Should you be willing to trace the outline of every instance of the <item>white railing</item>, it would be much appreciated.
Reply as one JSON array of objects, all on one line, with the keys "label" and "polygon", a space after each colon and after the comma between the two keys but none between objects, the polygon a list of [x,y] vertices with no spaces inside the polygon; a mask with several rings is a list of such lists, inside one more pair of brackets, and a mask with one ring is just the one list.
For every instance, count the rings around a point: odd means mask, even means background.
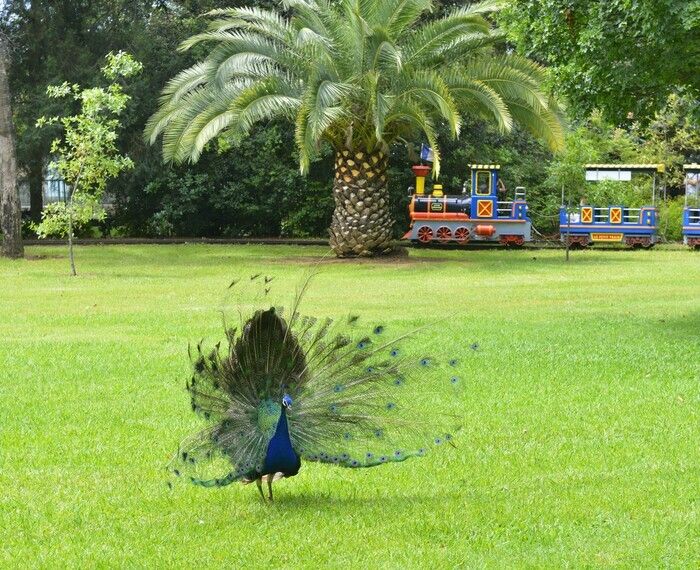
[{"label": "white railing", "polygon": [[513,205],[513,201],[498,201],[497,206],[497,211],[499,215],[504,214],[510,216],[512,212]]},{"label": "white railing", "polygon": [[699,223],[700,225],[700,208],[696,209],[689,209],[688,214],[688,219],[689,223],[694,224]]},{"label": "white railing", "polygon": [[641,216],[641,208],[623,208],[623,223],[639,223]]}]

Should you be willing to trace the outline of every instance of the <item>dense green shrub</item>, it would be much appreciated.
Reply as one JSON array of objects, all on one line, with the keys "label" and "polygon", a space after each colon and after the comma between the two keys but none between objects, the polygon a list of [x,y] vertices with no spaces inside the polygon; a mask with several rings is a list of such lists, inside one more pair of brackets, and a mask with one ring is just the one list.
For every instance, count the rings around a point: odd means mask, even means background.
[{"label": "dense green shrub", "polygon": [[678,241],[682,240],[682,219],[684,204],[684,197],[675,197],[659,204],[659,233],[665,239],[671,241]]}]

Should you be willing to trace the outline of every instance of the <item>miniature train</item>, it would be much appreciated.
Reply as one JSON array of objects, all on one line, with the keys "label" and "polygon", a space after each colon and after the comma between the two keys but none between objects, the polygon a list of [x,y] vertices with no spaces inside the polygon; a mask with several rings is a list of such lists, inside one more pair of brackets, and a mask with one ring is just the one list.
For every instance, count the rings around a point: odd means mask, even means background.
[{"label": "miniature train", "polygon": [[[431,192],[426,192],[426,178],[431,170],[431,166],[415,165],[412,169],[416,177],[415,187],[409,188],[410,202],[409,206],[410,228],[403,237],[415,244],[441,244],[494,243],[512,247],[519,247],[532,240],[532,226],[524,187],[516,187],[512,200],[499,199],[499,192],[505,198],[506,189],[500,179],[500,164],[473,164],[469,166],[471,174],[460,195],[445,195],[441,184],[435,183]],[[655,205],[660,176],[665,172],[664,164],[590,164],[586,166],[586,181],[631,181],[635,174],[652,175],[651,204],[636,208],[619,204],[600,207],[583,203],[578,208],[568,208],[562,204],[559,213],[560,241],[572,247],[587,247],[596,243],[618,243],[635,248],[652,248],[658,241],[658,211]],[[686,194],[683,216],[683,242],[692,248],[700,249],[700,164],[684,165],[686,177]]]},{"label": "miniature train", "polygon": [[694,249],[700,249],[700,164],[684,165],[685,179],[685,203],[683,213],[683,223],[682,230],[684,243]]},{"label": "miniature train", "polygon": [[559,212],[560,235],[561,241],[575,247],[586,247],[597,242],[623,243],[628,246],[650,248],[658,242],[657,210],[654,204],[656,195],[657,175],[664,172],[664,164],[588,164],[586,168],[586,180],[594,182],[603,180],[630,181],[635,173],[653,175],[652,204],[638,208],[632,208],[622,205],[612,205],[601,207],[583,204],[577,209],[571,210],[562,205]]},{"label": "miniature train", "polygon": [[434,184],[431,193],[426,193],[425,180],[430,170],[429,166],[416,165],[412,169],[416,177],[416,187],[410,189],[411,199],[409,210],[411,225],[403,238],[417,244],[446,243],[492,242],[512,247],[518,247],[531,240],[532,229],[524,188],[518,187],[512,200],[499,200],[498,192],[506,190],[499,178],[500,165],[470,164],[471,176],[470,186],[465,185],[462,195],[445,195],[440,184]]}]

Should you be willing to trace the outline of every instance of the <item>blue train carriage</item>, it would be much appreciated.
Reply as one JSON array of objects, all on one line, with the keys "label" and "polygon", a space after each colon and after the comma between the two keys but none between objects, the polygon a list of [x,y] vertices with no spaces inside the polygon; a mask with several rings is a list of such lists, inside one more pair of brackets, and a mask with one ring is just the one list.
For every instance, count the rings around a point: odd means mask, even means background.
[{"label": "blue train carriage", "polygon": [[412,169],[416,177],[415,188],[408,189],[411,199],[409,207],[411,227],[403,237],[417,244],[440,243],[466,244],[470,242],[491,242],[513,247],[518,247],[531,240],[531,222],[528,213],[524,187],[517,187],[511,200],[507,200],[505,187],[499,178],[500,165],[486,164],[470,165],[471,176],[469,181],[465,182],[461,195],[445,195],[441,184],[434,184],[431,192],[426,191],[426,178],[430,170],[430,166],[416,165]]},{"label": "blue train carriage", "polygon": [[579,208],[568,209],[563,204],[560,209],[560,240],[575,247],[586,247],[596,243],[622,243],[628,246],[650,248],[658,242],[658,213],[655,203],[659,177],[665,170],[665,166],[661,164],[590,164],[585,166],[587,182],[595,182],[604,180],[623,181],[631,181],[634,174],[653,176],[651,204],[640,208],[632,208],[622,205],[610,205],[602,207],[582,203]]},{"label": "blue train carriage", "polygon": [[689,164],[684,166],[685,180],[685,203],[683,213],[683,239],[685,244],[694,249],[700,249],[700,164]]}]

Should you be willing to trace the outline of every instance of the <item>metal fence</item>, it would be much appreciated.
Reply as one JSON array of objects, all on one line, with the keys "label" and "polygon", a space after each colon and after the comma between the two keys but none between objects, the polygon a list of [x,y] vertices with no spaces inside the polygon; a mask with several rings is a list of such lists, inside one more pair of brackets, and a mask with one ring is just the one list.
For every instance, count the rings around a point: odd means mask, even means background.
[{"label": "metal fence", "polygon": [[[57,178],[46,178],[43,182],[42,195],[44,207],[48,204],[67,201],[70,189],[63,179]],[[20,182],[20,199],[22,211],[30,211],[30,192],[28,182],[25,180]],[[114,197],[105,192],[102,202],[102,206],[108,210],[114,205]]]}]

